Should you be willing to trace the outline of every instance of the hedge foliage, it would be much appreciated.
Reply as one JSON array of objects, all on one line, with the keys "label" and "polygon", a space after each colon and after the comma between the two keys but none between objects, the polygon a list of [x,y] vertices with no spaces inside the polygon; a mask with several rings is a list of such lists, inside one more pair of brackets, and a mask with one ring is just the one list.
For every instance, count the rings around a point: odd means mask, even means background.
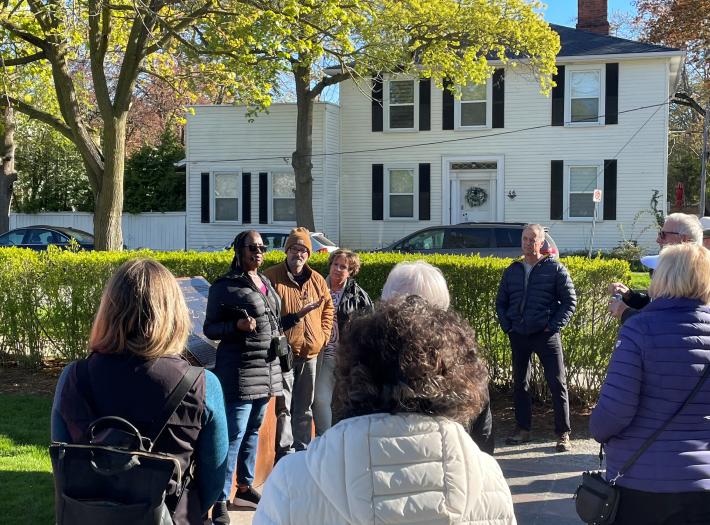
[{"label": "hedge foliage", "polygon": [[[99,303],[104,284],[115,269],[126,260],[137,257],[151,257],[161,262],[177,276],[204,276],[211,282],[227,270],[232,252],[153,252],[148,250],[128,252],[71,252],[52,249],[46,253],[20,249],[1,249],[0,257],[0,358],[17,362],[24,366],[38,366],[49,356],[70,360],[84,355],[91,323]],[[616,323],[607,313],[606,284],[614,280],[626,281],[630,278],[628,262],[569,257],[562,260],[571,273],[578,295],[577,311],[570,324],[562,333],[570,387],[578,395],[595,392],[602,382],[618,328]],[[449,284],[454,308],[469,321],[476,331],[494,383],[504,385],[511,382],[511,363],[508,342],[497,323],[494,305],[499,280],[510,259],[434,255],[422,257],[442,270]],[[390,269],[398,262],[412,259],[412,255],[387,253],[362,253],[362,270],[356,279],[373,298],[378,298]],[[323,274],[327,273],[327,255],[316,255],[309,260],[312,267]],[[273,252],[266,255],[265,267],[283,261],[284,254]],[[536,388],[544,388],[540,371],[536,369],[534,376]]]}]

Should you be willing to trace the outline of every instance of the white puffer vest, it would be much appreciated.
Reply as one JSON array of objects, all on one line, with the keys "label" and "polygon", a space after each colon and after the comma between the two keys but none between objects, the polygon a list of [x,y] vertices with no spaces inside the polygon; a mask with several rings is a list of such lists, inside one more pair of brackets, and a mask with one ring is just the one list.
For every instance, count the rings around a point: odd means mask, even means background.
[{"label": "white puffer vest", "polygon": [[267,481],[253,523],[258,525],[471,524],[512,525],[516,523],[510,491],[499,466],[493,458],[480,451],[461,425],[446,419],[413,414],[404,415],[374,414],[342,421],[312,442],[307,451],[285,457],[278,464]]}]

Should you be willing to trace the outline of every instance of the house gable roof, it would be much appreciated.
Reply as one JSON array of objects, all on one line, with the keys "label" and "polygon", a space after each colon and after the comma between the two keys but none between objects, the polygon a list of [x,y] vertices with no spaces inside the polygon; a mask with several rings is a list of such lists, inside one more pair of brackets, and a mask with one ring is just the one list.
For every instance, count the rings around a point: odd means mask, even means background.
[{"label": "house gable roof", "polygon": [[644,43],[606,35],[599,34],[550,23],[551,28],[560,35],[561,49],[557,57],[612,55],[647,53],[657,53],[680,52],[676,48]]}]

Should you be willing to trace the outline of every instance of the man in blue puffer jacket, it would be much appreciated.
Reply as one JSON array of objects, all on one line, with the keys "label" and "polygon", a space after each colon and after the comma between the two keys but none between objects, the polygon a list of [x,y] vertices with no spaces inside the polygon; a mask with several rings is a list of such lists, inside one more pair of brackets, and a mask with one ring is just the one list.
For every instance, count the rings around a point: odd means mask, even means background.
[{"label": "man in blue puffer jacket", "polygon": [[506,442],[511,445],[531,441],[532,404],[529,389],[530,369],[532,353],[536,353],[543,367],[546,380],[552,394],[555,419],[555,431],[558,437],[556,449],[561,452],[570,450],[570,434],[569,406],[560,331],[569,321],[576,307],[576,296],[573,284],[565,267],[558,261],[540,253],[545,237],[543,226],[533,223],[526,227],[522,235],[523,258],[515,261],[506,269],[500,283],[496,301],[496,311],[501,328],[509,337],[511,346],[514,388],[514,401],[517,430]]}]

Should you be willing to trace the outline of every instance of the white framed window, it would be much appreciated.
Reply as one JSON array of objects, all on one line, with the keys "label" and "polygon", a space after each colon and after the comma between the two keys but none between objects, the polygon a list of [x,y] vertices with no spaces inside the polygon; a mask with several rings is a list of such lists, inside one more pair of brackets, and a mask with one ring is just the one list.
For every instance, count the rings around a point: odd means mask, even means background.
[{"label": "white framed window", "polygon": [[[593,190],[603,188],[604,180],[603,162],[571,162],[565,164],[564,193],[564,219],[574,221],[593,221],[596,205],[593,201]],[[596,220],[603,220],[603,200],[598,205]]]},{"label": "white framed window", "polygon": [[395,220],[415,220],[418,216],[418,177],[416,168],[409,166],[392,166],[385,169],[385,190],[386,190],[384,215],[386,219]]},{"label": "white framed window", "polygon": [[241,188],[241,173],[232,171],[219,171],[212,173],[212,204],[211,209],[212,213],[211,222],[241,222],[240,196]]},{"label": "white framed window", "polygon": [[604,98],[605,68],[597,66],[574,66],[566,68],[566,86],[565,117],[566,124],[571,126],[598,125],[604,125]]},{"label": "white framed window", "polygon": [[455,101],[454,111],[455,125],[456,129],[482,129],[491,127],[492,111],[492,80],[489,78],[485,84],[470,84],[462,88],[461,93],[461,99]]},{"label": "white framed window", "polygon": [[269,223],[296,225],[296,201],[295,197],[296,187],[295,174],[291,171],[271,171],[269,179]]},{"label": "white framed window", "polygon": [[385,81],[384,85],[385,129],[389,131],[418,131],[418,112],[419,96],[418,81],[414,79],[402,78],[392,78]]}]

